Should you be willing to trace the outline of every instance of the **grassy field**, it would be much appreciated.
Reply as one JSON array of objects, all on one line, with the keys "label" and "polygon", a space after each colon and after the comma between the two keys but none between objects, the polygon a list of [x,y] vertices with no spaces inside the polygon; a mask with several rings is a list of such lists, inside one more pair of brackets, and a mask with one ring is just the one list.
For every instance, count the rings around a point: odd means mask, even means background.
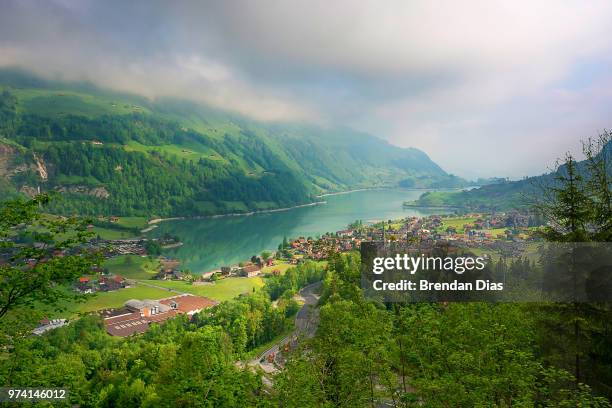
[{"label": "grassy field", "polygon": [[271,273],[275,270],[279,270],[281,275],[282,275],[290,268],[294,266],[284,261],[275,261],[279,263],[273,265],[262,268],[262,273],[266,274]]},{"label": "grassy field", "polygon": [[99,292],[93,295],[84,303],[75,305],[78,312],[84,313],[109,308],[114,308],[121,307],[127,300],[134,299],[161,299],[175,295],[172,292],[161,289],[140,285],[137,285],[132,287],[115,291],[107,292]]},{"label": "grassy field", "polygon": [[161,287],[170,288],[180,291],[210,298],[219,301],[229,300],[243,293],[251,293],[253,289],[262,287],[264,283],[262,277],[244,278],[240,278],[236,277],[223,279],[218,281],[213,284],[201,285],[192,285],[186,282],[180,281],[152,281],[151,283]]},{"label": "grassy field", "polygon": [[167,144],[169,145],[158,145],[152,146],[144,145],[134,141],[130,141],[128,144],[124,145],[124,149],[128,151],[136,151],[148,153],[154,151],[176,156],[182,159],[193,160],[204,159],[225,162],[224,158],[220,156],[217,152],[213,150],[200,145],[180,145],[182,146]]},{"label": "grassy field", "polygon": [[151,279],[159,270],[159,262],[156,260],[151,260],[147,257],[143,257],[135,255],[122,255],[107,260],[103,266],[108,269],[110,273],[120,275],[127,279]]},{"label": "grassy field", "polygon": [[456,229],[458,233],[462,233],[464,231],[463,226],[466,224],[471,224],[478,219],[474,217],[457,217],[453,218],[442,218],[442,227],[441,227],[444,232],[448,227],[452,227]]},{"label": "grassy field", "polygon": [[117,224],[123,227],[130,228],[136,228],[141,229],[145,228],[148,224],[147,223],[147,219],[144,217],[120,217],[117,222]]},{"label": "grassy field", "polygon": [[125,239],[134,238],[136,235],[128,231],[115,229],[111,229],[102,227],[95,226],[93,230],[95,234],[100,236],[102,239],[111,240]]},{"label": "grassy field", "polygon": [[118,308],[124,305],[127,300],[134,299],[161,299],[175,295],[174,293],[167,290],[155,288],[137,284],[129,288],[108,292],[100,292],[93,294],[83,295],[83,299],[70,301],[65,300],[58,302],[57,308],[52,308],[43,304],[39,304],[35,307],[45,315],[51,318],[73,318],[79,315],[110,308]]},{"label": "grassy field", "polygon": [[490,233],[493,237],[497,237],[500,236],[505,237],[505,231],[509,228],[504,228],[506,227],[502,228],[493,228],[495,229],[481,230],[486,233]]},{"label": "grassy field", "polygon": [[13,91],[18,97],[22,103],[21,109],[27,112],[50,117],[70,114],[94,117],[106,114],[128,114],[134,112],[146,112],[147,110],[132,103],[124,101],[121,102],[113,98],[100,95],[95,96],[88,94],[65,90],[35,89],[18,89]]},{"label": "grassy field", "polygon": [[486,254],[489,255],[494,262],[498,262],[501,257],[499,253],[497,252],[482,248],[469,248],[469,251],[473,253],[474,255],[478,256],[482,256]]}]

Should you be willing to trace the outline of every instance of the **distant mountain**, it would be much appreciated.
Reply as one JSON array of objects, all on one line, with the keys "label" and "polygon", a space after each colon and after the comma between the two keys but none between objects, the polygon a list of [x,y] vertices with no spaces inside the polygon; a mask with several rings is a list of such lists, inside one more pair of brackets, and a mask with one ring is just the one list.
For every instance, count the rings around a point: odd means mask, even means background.
[{"label": "distant mountain", "polygon": [[[478,188],[456,192],[429,192],[422,194],[420,198],[411,204],[415,206],[432,207],[451,207],[471,211],[503,211],[530,207],[541,193],[541,188],[555,186],[555,173],[549,173],[538,176],[532,177],[517,181],[498,180],[499,182],[482,186]],[[612,143],[608,143],[600,153],[608,156],[608,172],[612,175]],[[587,175],[586,161],[577,162],[577,172]],[[560,166],[557,172],[563,172],[566,166]]]},{"label": "distant mountain", "polygon": [[326,128],[296,124],[266,124],[189,102],[176,100],[149,101],[140,97],[109,92],[84,84],[48,82],[17,71],[0,70],[0,192],[5,196],[17,194],[33,194],[38,191],[58,191],[63,199],[54,201],[54,210],[63,213],[164,216],[181,215],[206,215],[271,209],[313,202],[318,194],[349,189],[400,185],[418,187],[465,185],[465,181],[447,174],[421,150],[399,148],[373,136],[346,128]]}]

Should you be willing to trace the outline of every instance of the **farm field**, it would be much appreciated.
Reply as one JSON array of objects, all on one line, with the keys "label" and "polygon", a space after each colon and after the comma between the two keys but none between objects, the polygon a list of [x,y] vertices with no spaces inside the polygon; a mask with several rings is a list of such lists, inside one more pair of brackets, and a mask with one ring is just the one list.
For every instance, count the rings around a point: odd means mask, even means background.
[{"label": "farm field", "polygon": [[120,217],[117,222],[117,224],[123,227],[130,228],[136,228],[140,229],[144,228],[148,225],[147,223],[147,219],[144,217]]},{"label": "farm field", "polygon": [[190,283],[182,281],[149,281],[154,285],[210,298],[219,301],[229,300],[243,293],[250,293],[254,288],[257,289],[263,286],[264,283],[262,277],[244,278],[231,278],[221,279],[213,284],[199,285],[191,285]]},{"label": "farm field", "polygon": [[103,227],[99,227],[95,226],[93,230],[95,234],[100,236],[103,239],[110,240],[127,239],[134,238],[136,235],[128,231],[116,229],[112,229]]},{"label": "farm field", "polygon": [[111,273],[114,274],[119,275],[127,279],[151,279],[159,270],[159,262],[156,260],[151,260],[147,257],[143,257],[135,255],[122,255],[106,260],[103,266]]}]

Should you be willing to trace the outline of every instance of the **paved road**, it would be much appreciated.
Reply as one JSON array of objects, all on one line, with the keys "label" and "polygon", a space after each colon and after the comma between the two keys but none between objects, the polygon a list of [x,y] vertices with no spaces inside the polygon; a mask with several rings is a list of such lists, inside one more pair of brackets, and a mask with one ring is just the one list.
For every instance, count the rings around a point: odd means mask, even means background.
[{"label": "paved road", "polygon": [[273,354],[276,356],[281,348],[286,344],[303,336],[308,337],[314,336],[318,323],[318,309],[315,307],[319,299],[318,291],[321,286],[321,282],[317,282],[303,288],[298,295],[304,302],[302,308],[298,311],[295,321],[295,330],[273,346],[260,354],[254,359],[248,362],[248,365],[253,366],[259,365],[265,372],[273,372],[277,370],[273,363],[268,363],[268,357]]}]

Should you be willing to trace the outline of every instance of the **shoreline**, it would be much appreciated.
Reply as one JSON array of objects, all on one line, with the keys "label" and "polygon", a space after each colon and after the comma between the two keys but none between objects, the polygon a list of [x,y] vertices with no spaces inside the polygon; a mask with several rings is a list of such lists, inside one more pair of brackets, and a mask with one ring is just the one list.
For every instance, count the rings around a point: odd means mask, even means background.
[{"label": "shoreline", "polygon": [[328,196],[332,196],[348,194],[356,192],[367,191],[375,190],[388,189],[393,187],[371,187],[369,188],[365,188],[355,189],[337,192],[321,194],[315,197],[320,198]]},{"label": "shoreline", "polygon": [[201,216],[176,217],[160,218],[152,219],[148,221],[148,225],[154,225],[163,222],[167,221],[171,221],[191,219],[199,219],[216,218],[227,217],[250,216],[258,214],[272,213],[286,211],[294,209],[308,207],[325,204],[328,203],[325,201],[318,201],[310,203],[302,204],[294,206],[274,209],[253,211],[248,212],[244,213],[236,213],[220,214]]},{"label": "shoreline", "polygon": [[[148,225],[152,226],[161,222],[191,219],[200,219],[215,218],[228,217],[249,216],[259,214],[272,213],[291,210],[294,209],[318,205],[327,204],[325,200],[293,206],[266,210],[260,210],[241,213],[213,214],[215,215],[202,215],[178,217],[158,218],[152,219],[147,222]],[[409,188],[386,186],[380,186],[378,187],[372,187],[362,188],[316,195],[315,197],[319,199],[329,196],[333,196],[349,194],[357,192],[383,190],[399,188],[400,189],[412,191],[451,190],[461,190],[465,188],[440,189],[422,188]],[[424,206],[419,206],[422,208],[428,208]]]},{"label": "shoreline", "polygon": [[406,203],[402,204],[403,209],[404,208],[429,209],[436,210],[434,209],[449,210],[459,210],[463,209],[459,206],[443,205],[422,205],[409,203]]},{"label": "shoreline", "polygon": [[315,197],[320,198],[328,196],[332,196],[348,194],[356,192],[368,191],[387,190],[397,190],[395,189],[410,191],[438,191],[447,192],[461,191],[476,188],[480,186],[456,187],[443,188],[421,187],[412,187],[390,186],[379,186],[377,187],[369,187],[329,193],[326,193],[315,196]]}]

